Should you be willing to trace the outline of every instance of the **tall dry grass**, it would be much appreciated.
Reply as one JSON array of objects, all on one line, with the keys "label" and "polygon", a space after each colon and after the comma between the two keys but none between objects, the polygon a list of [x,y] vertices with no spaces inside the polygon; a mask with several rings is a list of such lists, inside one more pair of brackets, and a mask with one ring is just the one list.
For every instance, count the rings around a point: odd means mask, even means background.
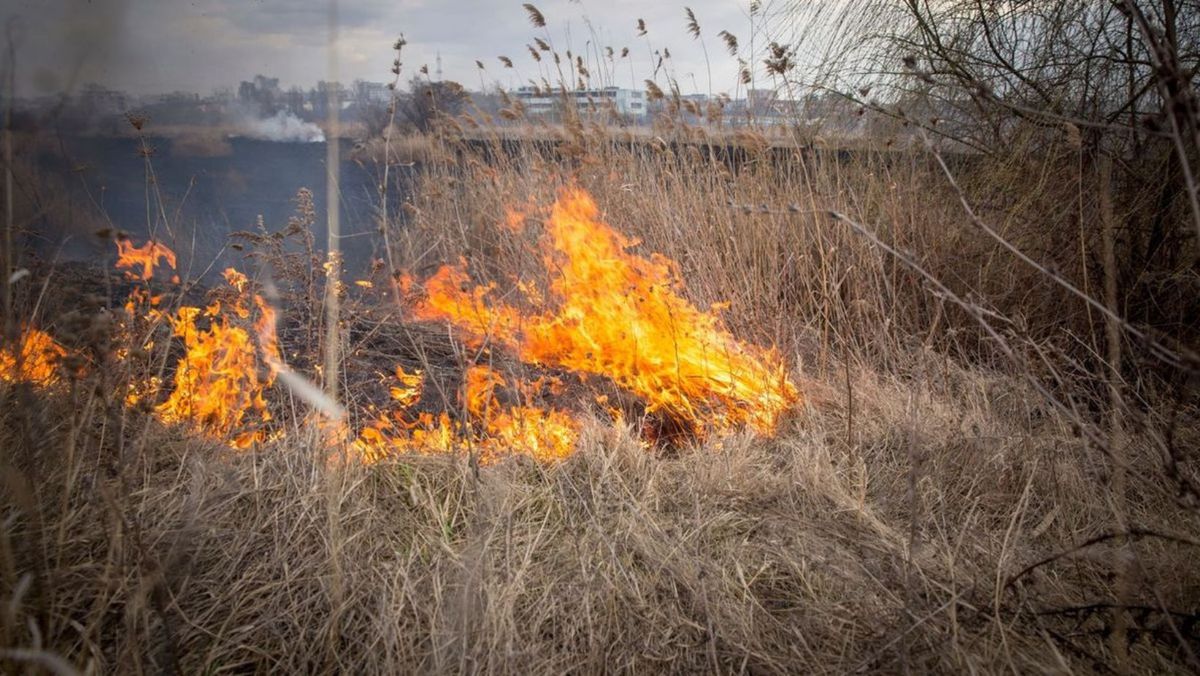
[{"label": "tall dry grass", "polygon": [[[155,425],[117,420],[95,392],[75,393],[73,404],[83,424],[38,411],[34,401],[4,408],[7,522],[3,548],[8,599],[3,627],[10,667],[69,665],[103,672],[334,671],[479,671],[496,672],[689,671],[832,672],[871,670],[1089,671],[1103,663],[1102,610],[1089,604],[1106,593],[1105,544],[1037,568],[1009,587],[1013,575],[1071,542],[1107,530],[1107,511],[1083,443],[1010,377],[960,368],[932,355],[921,382],[854,368],[851,379],[856,405],[853,443],[844,438],[847,411],[830,391],[775,442],[741,437],[669,458],[648,454],[623,429],[591,424],[575,457],[547,468],[516,458],[476,473],[461,457],[409,457],[367,468],[329,466],[315,436],[239,455]],[[1185,543],[1142,536],[1135,544],[1140,578],[1150,585],[1135,631],[1132,660],[1147,670],[1182,669],[1189,659],[1172,633],[1192,631],[1187,620],[1156,609],[1187,607],[1197,583]],[[1172,533],[1196,533],[1195,514],[1143,493],[1130,512],[1131,522],[1160,524]],[[48,413],[65,403],[36,400]]]},{"label": "tall dry grass", "polygon": [[[623,147],[595,137],[584,150],[551,156],[433,139],[418,189],[391,237],[398,265],[418,273],[463,254],[480,281],[534,275],[539,210],[562,184],[574,181],[595,195],[608,221],[678,261],[690,295],[699,305],[728,299],[727,321],[738,336],[778,346],[790,359],[807,401],[774,440],[738,437],[670,454],[646,452],[623,426],[591,421],[574,458],[546,468],[517,457],[485,469],[455,457],[400,457],[373,467],[330,465],[323,439],[302,425],[303,406],[280,399],[290,438],[242,455],[160,425],[114,398],[114,382],[169,364],[162,347],[145,366],[112,358],[102,306],[120,297],[45,294],[39,322],[87,347],[104,368],[53,393],[3,385],[5,645],[10,668],[107,671],[759,671],[1092,671],[1109,664],[1114,555],[1130,556],[1131,577],[1122,593],[1130,667],[1155,672],[1194,667],[1196,576],[1187,564],[1200,536],[1200,522],[1163,471],[1162,434],[1183,448],[1197,440],[1190,403],[1174,400],[1174,423],[1132,406],[1128,447],[1127,530],[1113,531],[1108,488],[1109,459],[1088,433],[1105,429],[1104,373],[1048,371],[1069,362],[1083,310],[1067,311],[1071,299],[971,231],[933,162],[885,153],[797,155],[777,164],[763,149],[735,167],[708,161],[687,146]],[[904,251],[998,326],[1008,352],[990,344],[971,311],[958,306],[848,223]],[[319,257],[310,252],[273,266],[295,279],[308,316],[319,317]],[[530,226],[522,235],[498,226],[506,206],[526,209]],[[1038,234],[1015,227],[1005,232],[1023,246]],[[405,322],[402,310],[385,303],[384,322]],[[362,355],[353,337],[343,353]]]}]

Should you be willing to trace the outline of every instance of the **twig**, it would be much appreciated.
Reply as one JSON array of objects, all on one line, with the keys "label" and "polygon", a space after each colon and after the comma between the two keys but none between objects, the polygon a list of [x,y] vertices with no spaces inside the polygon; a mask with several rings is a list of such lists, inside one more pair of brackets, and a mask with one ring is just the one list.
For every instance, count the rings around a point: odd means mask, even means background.
[{"label": "twig", "polygon": [[1094,545],[1116,539],[1145,538],[1155,538],[1196,547],[1200,547],[1200,541],[1195,540],[1181,536],[1166,534],[1142,528],[1132,528],[1122,532],[1111,532],[1092,537],[1077,545],[1040,560],[1027,566],[1011,577],[1004,585],[1004,589],[1008,589],[1019,580],[1036,569]]},{"label": "twig", "polygon": [[1072,294],[1116,323],[1127,332],[1152,348],[1152,352],[1172,366],[1193,371],[1200,370],[1200,355],[1183,346],[1177,346],[1173,349],[1169,348],[1143,330],[1131,324],[1107,306],[1084,292],[1056,272],[1047,268],[1033,259],[1018,248],[980,218],[974,210],[940,153],[923,132],[923,139],[957,196],[966,214],[973,224],[1020,260],[1032,267]]}]

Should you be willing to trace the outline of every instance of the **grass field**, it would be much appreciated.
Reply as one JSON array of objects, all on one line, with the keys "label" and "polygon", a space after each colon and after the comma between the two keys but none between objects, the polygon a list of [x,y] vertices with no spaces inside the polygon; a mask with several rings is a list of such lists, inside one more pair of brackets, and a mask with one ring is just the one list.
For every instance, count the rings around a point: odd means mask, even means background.
[{"label": "grass field", "polygon": [[[1200,504],[1196,252],[1188,195],[1195,192],[1184,134],[1152,136],[1135,160],[1098,151],[1114,137],[1020,114],[1004,120],[1006,145],[982,151],[935,137],[901,113],[882,114],[851,151],[804,129],[706,128],[685,122],[679,102],[636,140],[586,119],[523,126],[520,110],[506,109],[502,128],[480,111],[440,118],[424,133],[393,124],[358,147],[355,160],[380,166],[383,206],[398,164],[413,163],[413,184],[397,213],[380,213],[375,256],[365,263],[326,256],[311,192],[302,190],[290,223],[265,223],[230,240],[238,268],[200,281],[174,278],[190,237],[178,228],[141,242],[107,227],[96,236],[119,252],[118,267],[47,262],[16,249],[0,357],[0,668],[15,673],[228,673],[266,672],[677,673],[1183,673],[1200,669]],[[56,206],[6,197],[30,224]],[[147,210],[168,212],[148,188]]]},{"label": "grass field", "polygon": [[[10,663],[98,670],[593,671],[1092,671],[1107,663],[1114,604],[1128,607],[1129,664],[1149,671],[1185,669],[1193,658],[1197,575],[1188,563],[1200,523],[1162,471],[1162,426],[1124,433],[1128,470],[1121,531],[1114,529],[1111,458],[1093,440],[1108,441],[1103,374],[1088,370],[1087,311],[976,232],[930,158],[748,164],[734,169],[667,152],[649,155],[599,143],[571,157],[521,155],[427,163],[405,226],[391,233],[394,265],[425,278],[437,262],[464,258],[477,279],[537,279],[544,206],[567,183],[590,191],[607,222],[640,241],[633,249],[673,258],[697,307],[728,300],[721,314],[734,336],[777,349],[802,396],[770,436],[739,431],[665,448],[645,445],[645,424],[584,405],[573,455],[547,465],[516,454],[479,466],[471,453],[398,454],[370,465],[329,459],[337,450],[285,386],[268,390],[280,435],[240,452],[129,407],[117,385],[172,370],[166,344],[125,360],[112,354],[121,334],[49,274],[37,321],[106,369],[78,366],[52,386],[4,385],[6,520],[3,556],[8,601],[3,627]],[[374,277],[383,291],[348,296],[349,314],[417,334],[371,349],[374,328],[346,331],[345,361],[372,349],[430,372],[495,358],[510,375],[523,368],[499,347],[479,351],[389,300],[386,265]],[[298,324],[320,322],[321,293],[309,291],[303,253],[264,252],[256,268],[283,289],[283,343],[312,350]],[[914,254],[921,270],[979,295],[956,305],[953,286],[934,294],[917,270],[873,244],[872,236]],[[1170,409],[1173,443],[1182,448],[1195,442],[1194,409],[1182,401]],[[1054,189],[1094,196],[1094,188],[1048,157],[1026,169],[1065,177]],[[1010,216],[1003,235],[1027,249],[1046,233]],[[505,208],[526,208],[527,229],[505,228]],[[1056,206],[1047,195],[1041,205],[997,205],[995,214]],[[1114,587],[1114,558],[1131,568],[1124,589]],[[346,387],[347,402],[361,412],[367,389]],[[1169,409],[1148,401],[1141,418],[1156,423]],[[1080,359],[1075,372],[1047,370]],[[442,405],[458,406],[452,383]],[[92,300],[119,308],[122,298]]]}]

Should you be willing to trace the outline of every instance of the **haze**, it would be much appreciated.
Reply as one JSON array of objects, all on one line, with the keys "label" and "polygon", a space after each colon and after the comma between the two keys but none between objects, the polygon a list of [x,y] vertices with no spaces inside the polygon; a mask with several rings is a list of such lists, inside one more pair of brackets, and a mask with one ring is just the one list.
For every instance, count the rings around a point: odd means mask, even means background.
[{"label": "haze", "polygon": [[[414,75],[422,64],[434,73],[440,53],[444,77],[474,88],[519,86],[538,73],[524,46],[547,33],[530,25],[521,3],[467,0],[449,3],[430,0],[343,0],[338,6],[340,73],[328,73],[329,0],[166,0],[14,0],[6,18],[16,48],[18,95],[33,96],[74,91],[89,82],[142,95],[179,90],[202,92],[233,86],[259,72],[279,77],[285,86],[310,86],[321,80],[390,80],[391,44],[401,34],[406,35],[405,76]],[[737,65],[725,55],[716,34],[721,30],[748,35],[748,3],[735,0],[689,0],[701,25],[711,60],[711,84],[701,44],[686,32],[683,4],[615,0],[600,2],[547,0],[536,4],[548,19],[550,36],[558,49],[586,55],[598,47],[629,48],[632,64],[618,64],[618,84],[630,87],[654,69],[654,50],[668,49],[672,57],[666,63],[684,92],[728,91],[734,89]],[[635,25],[639,18],[646,21],[648,35],[639,36]],[[510,56],[516,67],[505,69],[496,57]],[[475,66],[477,58],[486,65],[482,72]]]}]

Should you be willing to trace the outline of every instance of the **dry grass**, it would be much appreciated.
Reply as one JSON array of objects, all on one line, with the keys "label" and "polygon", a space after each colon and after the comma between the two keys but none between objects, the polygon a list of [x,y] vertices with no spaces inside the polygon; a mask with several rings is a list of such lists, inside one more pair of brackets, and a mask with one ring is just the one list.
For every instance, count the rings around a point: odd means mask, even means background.
[{"label": "dry grass", "polygon": [[[53,654],[89,670],[130,672],[311,671],[476,671],[518,673],[618,671],[806,671],[895,670],[1059,672],[1097,668],[1087,655],[1104,651],[1097,621],[1036,613],[1101,600],[1107,592],[1101,546],[1046,566],[1008,590],[1003,584],[1022,567],[1106,527],[1107,507],[1083,468],[1086,452],[1068,429],[1037,409],[1036,399],[1010,380],[949,367],[922,385],[860,371],[853,377],[858,407],[854,446],[844,444],[845,413],[836,404],[815,404],[776,442],[739,438],[667,459],[648,454],[621,429],[590,424],[576,456],[556,467],[540,467],[518,457],[475,474],[462,458],[410,457],[372,467],[328,465],[321,445],[296,442],[239,455],[142,422],[117,419],[93,393],[76,392],[78,409],[91,424],[81,431],[59,416],[34,414],[62,402],[12,401],[29,393],[5,390],[6,524],[3,550],[8,598],[3,632],[9,645]],[[1199,582],[1184,545],[1149,540],[1136,545],[1139,569],[1162,605],[1188,606]],[[1135,641],[1134,658],[1146,670],[1181,669],[1185,663],[1166,626],[1150,612],[1146,634]],[[1173,533],[1197,533],[1196,516],[1157,499],[1138,502],[1133,518],[1167,525]],[[914,497],[909,484],[913,459],[920,459]]]},{"label": "dry grass", "polygon": [[[1082,227],[1101,209],[1096,182],[1066,150],[960,167],[961,194],[922,153],[797,154],[780,163],[750,134],[738,164],[706,159],[703,144],[615,144],[610,136],[577,128],[553,156],[529,147],[465,146],[443,135],[401,143],[422,161],[419,186],[388,233],[397,264],[419,275],[462,255],[476,278],[506,285],[537,270],[538,212],[569,181],[592,192],[609,222],[677,261],[695,303],[732,302],[725,319],[740,338],[776,345],[792,364],[806,401],[774,440],[739,436],[670,452],[646,452],[624,427],[592,419],[573,458],[543,467],[518,456],[482,469],[459,457],[404,456],[370,467],[338,463],[292,401],[275,401],[290,439],[241,454],[167,428],[111,399],[123,361],[50,393],[0,385],[3,532],[0,541],[1,660],[14,672],[30,665],[97,672],[757,672],[1089,672],[1110,669],[1112,626],[1127,626],[1129,671],[1166,672],[1198,669],[1200,573],[1191,563],[1200,535],[1200,519],[1180,487],[1196,480],[1197,421],[1194,394],[1133,343],[1120,406],[1128,423],[1126,531],[1114,532],[1104,320],[1034,267],[1018,261],[971,223],[959,201],[965,199],[1012,244],[1090,293],[1100,287],[1094,266],[1102,243]],[[527,209],[531,226],[523,235],[497,227],[506,206]],[[888,255],[847,223],[854,222],[912,259]],[[1162,329],[1175,344],[1188,342],[1193,322]],[[1182,295],[1162,299],[1182,317],[1193,301]],[[1122,223],[1139,218],[1134,201],[1116,206]],[[384,322],[400,322],[390,300],[376,308]],[[1129,575],[1114,579],[1112,561],[1127,556]],[[945,285],[953,297],[925,282],[914,265]],[[1165,274],[1167,287],[1188,275],[1186,266]],[[53,310],[38,322],[52,327],[67,321]],[[317,316],[310,282],[304,316]],[[347,356],[367,349],[352,335]],[[443,354],[462,359],[447,338]]]},{"label": "dry grass", "polygon": [[[729,322],[746,338],[814,349],[804,367],[822,372],[849,347],[878,367],[908,362],[907,349],[914,339],[960,358],[990,362],[999,355],[973,314],[929,292],[919,275],[829,214],[844,213],[902,251],[912,252],[921,266],[985,312],[1004,318],[995,323],[1014,343],[1048,344],[1071,359],[1070,386],[1102,374],[1102,318],[1046,277],[1050,269],[1092,295],[1100,289],[1097,179],[1068,145],[1036,154],[1016,149],[1005,158],[949,157],[968,203],[1009,242],[1041,263],[1037,268],[1016,260],[1001,244],[981,235],[933,158],[923,152],[804,150],[781,151],[750,132],[731,161],[719,154],[727,147],[689,141],[621,144],[599,129],[572,136],[551,152],[521,145],[514,151],[504,135],[466,149],[449,140],[432,157],[462,155],[463,161],[427,164],[404,225],[393,234],[402,266],[422,271],[465,254],[481,277],[502,280],[508,275],[529,275],[537,266],[528,253],[537,247],[538,228],[516,239],[498,227],[508,206],[532,211],[532,222],[567,182],[582,186],[597,199],[607,221],[642,240],[642,252],[661,252],[679,263],[693,298],[702,304],[730,300]],[[1122,273],[1124,301],[1132,311],[1158,304],[1146,318],[1183,341],[1193,340],[1193,322],[1177,320],[1200,310],[1182,291],[1192,279],[1186,242],[1172,270],[1141,268]],[[1145,217],[1142,193],[1121,193],[1117,217],[1133,231]],[[1131,265],[1139,260],[1128,239],[1119,255]]]}]

